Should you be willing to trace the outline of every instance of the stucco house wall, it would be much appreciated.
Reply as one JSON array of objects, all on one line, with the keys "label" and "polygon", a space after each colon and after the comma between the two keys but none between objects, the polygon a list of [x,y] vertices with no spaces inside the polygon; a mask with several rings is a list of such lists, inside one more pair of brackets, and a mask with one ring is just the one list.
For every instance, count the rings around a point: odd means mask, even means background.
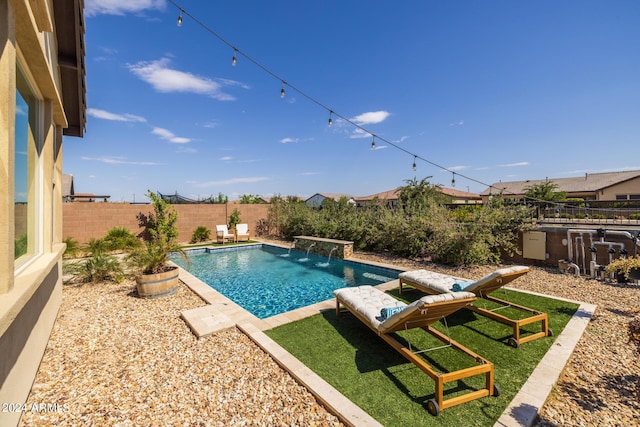
[{"label": "stucco house wall", "polygon": [[[65,246],[62,242],[62,137],[73,115],[66,111],[59,62],[59,35],[66,32],[74,40],[82,36],[76,24],[82,20],[82,0],[44,0],[0,0],[0,264],[0,403],[24,403],[28,396],[55,321],[62,297],[61,261]],[[84,68],[76,65],[70,73],[82,87],[82,100],[73,99],[79,108],[76,112],[81,115],[76,133],[80,133],[84,125]],[[18,425],[22,412],[1,410],[0,426]],[[73,22],[61,22],[61,12],[57,17],[54,11],[67,7]],[[18,141],[27,147],[26,153],[16,147]],[[18,237],[24,235],[25,244],[20,247]]]}]

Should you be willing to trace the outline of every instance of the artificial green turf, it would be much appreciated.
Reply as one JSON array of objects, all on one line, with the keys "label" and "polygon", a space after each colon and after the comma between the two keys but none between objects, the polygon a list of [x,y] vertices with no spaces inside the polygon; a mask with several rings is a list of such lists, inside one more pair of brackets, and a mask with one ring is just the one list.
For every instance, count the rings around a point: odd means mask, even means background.
[{"label": "artificial green turf", "polygon": [[[436,418],[426,410],[426,401],[434,397],[434,381],[403,357],[354,316],[345,311],[338,318],[332,310],[264,332],[338,390],[385,426],[425,425],[492,426],[497,420],[578,308],[578,304],[508,290],[509,301],[548,313],[550,326],[555,336],[538,339],[513,348],[506,344],[512,333],[511,327],[481,316],[466,309],[460,310],[447,318],[448,329],[452,338],[494,363],[495,381],[501,392],[499,397],[486,397],[442,410]],[[474,365],[474,360],[450,347],[423,353],[424,358],[438,371],[451,371]],[[445,399],[470,389],[484,387],[484,374],[445,385]],[[421,349],[439,346],[440,342],[424,331],[412,330],[398,334],[400,339],[408,338]],[[425,295],[417,291],[404,292],[401,299],[412,301]],[[540,330],[539,322],[525,327],[535,333]],[[433,325],[438,330],[445,331],[445,325],[441,322]],[[512,309],[500,310],[505,316],[515,314]],[[395,290],[391,295],[400,298]]]}]

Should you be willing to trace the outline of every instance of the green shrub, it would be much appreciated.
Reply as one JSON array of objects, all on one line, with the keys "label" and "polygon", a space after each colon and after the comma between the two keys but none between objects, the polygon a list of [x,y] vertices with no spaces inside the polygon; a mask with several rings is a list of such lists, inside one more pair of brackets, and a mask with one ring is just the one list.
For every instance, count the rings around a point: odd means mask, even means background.
[{"label": "green shrub", "polygon": [[633,213],[635,214],[630,214],[629,218],[633,220],[640,220],[640,213]]},{"label": "green shrub", "polygon": [[116,226],[109,230],[103,238],[104,245],[104,249],[108,251],[128,251],[139,246],[140,242],[134,234],[125,228]]},{"label": "green shrub", "polygon": [[68,237],[63,241],[66,245],[65,251],[63,255],[66,258],[74,258],[78,256],[82,252],[82,248],[80,244],[77,240],[72,237]]},{"label": "green shrub", "polygon": [[305,235],[353,241],[355,249],[389,253],[410,258],[425,258],[451,265],[479,265],[500,262],[502,254],[515,254],[518,249],[517,245],[519,233],[532,228],[532,209],[519,204],[511,204],[496,196],[487,205],[459,207],[452,212],[436,199],[431,198],[433,188],[423,181],[410,182],[410,191],[405,192],[400,207],[393,209],[378,205],[356,208],[345,199],[323,203],[322,209],[311,209],[296,198],[274,198],[263,228],[275,232],[278,236],[290,239],[297,235]]},{"label": "green shrub", "polygon": [[81,282],[90,282],[94,283],[98,282],[107,281],[120,282],[124,276],[123,270],[120,262],[118,258],[111,254],[103,252],[95,252],[89,257],[82,260],[65,262],[63,269],[66,274],[71,274],[77,277]]},{"label": "green shrub", "polygon": [[198,226],[193,232],[190,242],[191,243],[196,243],[210,240],[211,232],[211,230],[204,226]]}]

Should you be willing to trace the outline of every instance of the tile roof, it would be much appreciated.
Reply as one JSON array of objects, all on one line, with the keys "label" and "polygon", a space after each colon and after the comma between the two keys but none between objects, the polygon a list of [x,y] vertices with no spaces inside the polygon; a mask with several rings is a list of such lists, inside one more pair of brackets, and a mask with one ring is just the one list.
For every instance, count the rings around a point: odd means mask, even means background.
[{"label": "tile roof", "polygon": [[515,194],[525,194],[525,188],[534,185],[538,185],[549,181],[555,183],[558,187],[558,191],[562,191],[570,193],[583,192],[594,192],[611,186],[640,176],[640,170],[635,170],[631,171],[614,172],[598,173],[590,173],[580,177],[558,178],[505,182],[499,182],[492,184],[493,189],[487,188],[480,195],[488,195],[497,191],[496,188],[504,189],[504,195]]}]

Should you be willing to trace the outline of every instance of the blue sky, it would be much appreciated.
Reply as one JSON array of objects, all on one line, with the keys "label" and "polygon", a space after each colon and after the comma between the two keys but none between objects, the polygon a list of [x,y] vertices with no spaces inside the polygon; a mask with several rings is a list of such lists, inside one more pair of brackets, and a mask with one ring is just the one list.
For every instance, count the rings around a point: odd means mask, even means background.
[{"label": "blue sky", "polygon": [[[145,201],[146,189],[198,198],[222,193],[233,200],[243,194],[310,196],[318,192],[347,193],[358,197],[397,188],[413,177],[450,187],[453,175],[457,189],[481,193],[491,182],[575,176],[589,173],[640,168],[640,2],[636,1],[344,1],[253,1],[211,2],[180,0],[175,3],[184,10],[182,26],[176,25],[180,9],[166,0],[85,0],[88,123],[84,139],[65,138],[63,172],[74,175],[75,191],[111,195],[111,201]],[[233,47],[238,49],[236,66],[232,66]],[[329,111],[334,111],[332,127],[328,127]],[[285,80],[285,97],[279,96]]]}]

